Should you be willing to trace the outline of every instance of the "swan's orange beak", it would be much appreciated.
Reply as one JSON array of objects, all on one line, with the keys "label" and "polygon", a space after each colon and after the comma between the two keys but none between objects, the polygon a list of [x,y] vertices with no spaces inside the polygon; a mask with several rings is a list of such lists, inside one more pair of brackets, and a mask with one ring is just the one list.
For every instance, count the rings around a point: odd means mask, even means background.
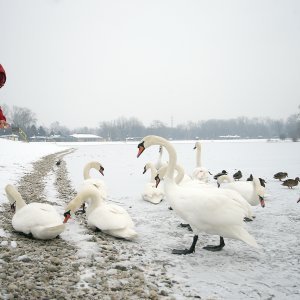
[{"label": "swan's orange beak", "polygon": [[70,211],[66,212],[64,214],[65,219],[64,219],[63,223],[67,223],[67,222],[71,216]]},{"label": "swan's orange beak", "polygon": [[137,158],[142,154],[145,149],[144,144],[144,142],[141,142],[138,146],[138,151]]},{"label": "swan's orange beak", "polygon": [[259,196],[260,203],[263,208],[265,207],[265,205],[264,198],[261,196]]}]

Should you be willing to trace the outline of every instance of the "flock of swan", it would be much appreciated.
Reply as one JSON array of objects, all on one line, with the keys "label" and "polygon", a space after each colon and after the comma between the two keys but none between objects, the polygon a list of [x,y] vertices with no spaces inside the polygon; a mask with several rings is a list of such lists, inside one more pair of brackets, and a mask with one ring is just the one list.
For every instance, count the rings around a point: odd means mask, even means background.
[{"label": "flock of swan", "polygon": [[[155,145],[160,146],[158,162],[154,163],[147,163],[144,168],[144,173],[151,170],[151,179],[142,193],[142,199],[158,205],[165,198],[176,214],[190,226],[194,234],[191,246],[187,249],[176,249],[171,252],[177,254],[187,254],[195,252],[198,235],[202,232],[220,237],[220,243],[216,245],[208,245],[203,248],[210,251],[220,251],[225,245],[224,238],[228,238],[240,240],[251,246],[259,248],[255,238],[249,234],[244,225],[245,220],[252,221],[254,217],[251,207],[259,204],[264,207],[264,196],[265,188],[263,183],[257,178],[252,177],[252,181],[235,181],[227,175],[223,175],[218,178],[218,187],[209,183],[209,171],[201,165],[201,143],[197,141],[195,145],[196,153],[196,166],[191,176],[185,174],[183,167],[178,164],[176,150],[169,141],[159,136],[151,135],[143,138],[138,145],[138,158],[148,148]],[[16,231],[31,235],[37,239],[51,239],[56,237],[65,230],[69,218],[77,211],[87,203],[86,216],[88,226],[100,230],[105,233],[116,237],[131,240],[137,236],[132,219],[126,210],[120,206],[106,202],[107,189],[103,180],[90,177],[90,169],[96,169],[104,176],[104,169],[100,162],[92,161],[85,166],[83,172],[83,183],[76,196],[66,205],[63,222],[61,217],[51,205],[42,203],[33,203],[26,204],[21,195],[13,185],[9,184],[5,187],[8,200],[15,212],[12,218],[12,226]],[[162,153],[164,148],[168,152],[168,163],[162,163]]]}]

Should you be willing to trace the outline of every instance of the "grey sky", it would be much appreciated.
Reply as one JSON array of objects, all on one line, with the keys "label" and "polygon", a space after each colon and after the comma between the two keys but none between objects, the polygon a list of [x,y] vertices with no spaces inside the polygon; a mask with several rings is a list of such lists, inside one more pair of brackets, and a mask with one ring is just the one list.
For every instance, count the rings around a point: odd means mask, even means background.
[{"label": "grey sky", "polygon": [[0,61],[7,73],[7,83],[0,91],[0,104],[13,105],[30,108],[38,116],[38,123],[47,126],[56,121],[71,128],[85,126],[93,127],[102,122],[122,117],[136,117],[146,125],[157,118],[169,125],[173,115],[174,125],[184,122],[220,118],[224,119],[242,116],[252,117],[267,116],[274,118],[285,118],[298,111],[300,100],[300,0],[238,0],[234,1],[194,0],[130,0],[87,0],[0,0]]}]

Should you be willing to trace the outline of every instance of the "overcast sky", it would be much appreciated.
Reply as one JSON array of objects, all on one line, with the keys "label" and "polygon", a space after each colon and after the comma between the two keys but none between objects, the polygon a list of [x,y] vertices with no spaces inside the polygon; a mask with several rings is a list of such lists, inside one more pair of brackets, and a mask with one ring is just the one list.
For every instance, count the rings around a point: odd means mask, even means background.
[{"label": "overcast sky", "polygon": [[172,116],[174,124],[216,118],[226,119],[240,116],[255,117],[259,116],[283,119],[299,111],[300,97],[300,0],[238,0],[234,1],[194,0],[105,0],[0,0],[0,61],[7,73],[7,82],[0,92],[0,105],[27,107],[35,113],[38,119],[38,124],[47,126],[56,121],[71,128],[84,126],[95,127],[102,121],[108,121],[121,117],[136,117],[146,125],[157,119],[170,126]]}]

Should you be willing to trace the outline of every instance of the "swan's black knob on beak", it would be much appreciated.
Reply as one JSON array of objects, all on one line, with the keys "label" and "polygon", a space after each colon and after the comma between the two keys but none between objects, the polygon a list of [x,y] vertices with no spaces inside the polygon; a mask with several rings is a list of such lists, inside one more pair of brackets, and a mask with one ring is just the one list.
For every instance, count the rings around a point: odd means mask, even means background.
[{"label": "swan's black knob on beak", "polygon": [[156,188],[157,188],[160,182],[160,180],[159,175],[156,175],[155,178],[156,184]]},{"label": "swan's black knob on beak", "polygon": [[69,219],[71,217],[71,213],[70,210],[64,213],[64,215],[65,219],[64,219],[63,223],[66,223]]},{"label": "swan's black knob on beak", "polygon": [[142,154],[145,149],[144,145],[144,141],[142,142],[138,145],[138,149],[140,149],[138,151],[137,158]]}]

